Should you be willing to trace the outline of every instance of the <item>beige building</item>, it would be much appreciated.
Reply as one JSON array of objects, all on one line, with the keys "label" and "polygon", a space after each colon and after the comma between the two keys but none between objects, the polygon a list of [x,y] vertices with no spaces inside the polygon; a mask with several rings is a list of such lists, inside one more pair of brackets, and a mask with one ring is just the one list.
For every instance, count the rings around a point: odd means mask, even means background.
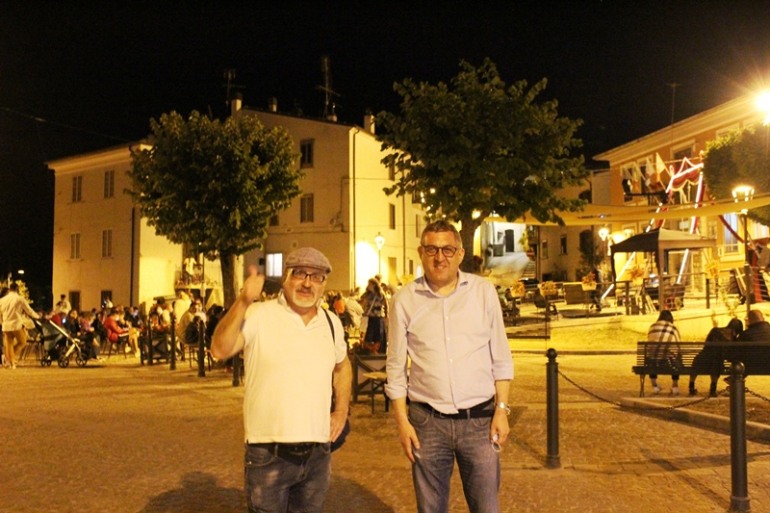
[{"label": "beige building", "polygon": [[[370,277],[380,273],[384,282],[395,285],[421,273],[417,251],[423,221],[421,206],[410,198],[386,197],[382,188],[393,184],[394,173],[380,162],[384,154],[374,136],[373,117],[366,117],[364,127],[292,116],[268,110],[241,109],[240,102],[233,101],[233,115],[257,115],[266,126],[284,125],[294,140],[299,165],[306,174],[300,185],[302,191],[290,207],[271,221],[264,251],[244,255],[243,264],[259,263],[268,277],[280,277],[283,256],[295,248],[308,245],[316,247],[328,255],[335,268],[326,289],[349,290],[356,286],[364,286]],[[204,281],[205,288],[218,302],[221,279],[218,263],[196,259],[193,284],[184,286],[184,258],[188,252],[157,235],[138,214],[125,190],[130,189],[130,146],[126,145],[48,162],[55,175],[53,295],[68,294],[74,307],[79,309],[97,307],[108,297],[116,305],[150,303],[155,297],[173,295],[178,288],[189,286],[198,294]]]},{"label": "beige building", "polygon": [[[55,172],[53,253],[53,295],[67,294],[74,308],[79,309],[99,307],[107,298],[115,304],[136,304],[160,295],[172,294],[174,271],[179,262],[181,251],[179,247],[156,235],[137,214],[130,197],[123,192],[131,185],[126,173],[131,164],[129,144],[48,162],[47,166]],[[170,276],[168,284],[162,283],[156,276]]]},{"label": "beige building", "polygon": [[335,269],[326,288],[347,291],[355,286],[365,287],[367,280],[377,274],[381,275],[384,282],[394,286],[421,274],[417,252],[420,233],[424,225],[422,208],[418,199],[385,195],[383,189],[394,184],[395,172],[381,163],[384,153],[375,137],[373,116],[365,116],[363,127],[338,123],[334,121],[309,119],[279,113],[273,104],[266,110],[243,108],[234,100],[234,115],[255,115],[268,127],[284,126],[295,140],[300,166],[305,173],[301,184],[302,192],[289,208],[271,220],[263,254],[256,252],[245,257],[248,262],[261,257],[267,277],[279,277],[282,266],[282,257],[295,248],[307,245],[319,248],[328,255]]},{"label": "beige building", "polygon": [[[712,199],[702,175],[702,154],[708,143],[733,131],[760,125],[768,114],[758,107],[756,95],[748,94],[678,122],[594,157],[609,163],[609,187],[610,205],[624,207],[627,212],[609,209],[603,220],[599,219],[600,209],[594,204],[591,212],[594,219],[610,230],[610,239],[616,242],[660,225],[665,228],[703,235],[718,242],[716,254],[695,252],[691,258],[683,254],[674,259],[668,271],[669,276],[681,272],[694,276],[703,275],[712,261],[722,270],[742,267],[745,258],[743,238],[744,228],[738,208],[730,198]],[[749,240],[768,237],[768,227],[748,220]],[[766,191],[756,191],[753,202],[741,206],[755,207],[769,204]],[[702,287],[702,280],[687,281],[692,286]],[[618,272],[617,280],[628,279],[628,275]],[[665,195],[669,203],[661,207],[660,202]],[[627,270],[636,264],[625,263]],[[616,262],[620,270],[625,262]]]}]

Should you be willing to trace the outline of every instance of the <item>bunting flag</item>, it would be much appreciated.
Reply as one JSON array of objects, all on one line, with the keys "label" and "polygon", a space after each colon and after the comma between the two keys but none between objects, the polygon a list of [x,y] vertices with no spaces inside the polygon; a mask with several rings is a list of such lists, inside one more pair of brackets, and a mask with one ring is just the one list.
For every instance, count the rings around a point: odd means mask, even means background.
[{"label": "bunting flag", "polygon": [[701,180],[701,172],[703,168],[703,163],[694,164],[686,157],[682,159],[679,171],[676,172],[669,183],[670,187],[675,190],[681,190],[687,183],[696,184]]}]

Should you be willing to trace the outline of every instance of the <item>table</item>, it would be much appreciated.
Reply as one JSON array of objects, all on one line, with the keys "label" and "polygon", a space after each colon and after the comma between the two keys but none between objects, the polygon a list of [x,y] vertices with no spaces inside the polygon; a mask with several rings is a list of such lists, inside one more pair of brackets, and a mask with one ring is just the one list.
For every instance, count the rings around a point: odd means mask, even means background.
[{"label": "table", "polygon": [[383,371],[374,371],[370,372],[366,372],[362,374],[363,377],[371,381],[371,412],[374,413],[375,405],[375,396],[378,392],[382,392],[385,402],[385,412],[389,411],[389,399],[385,393],[385,385],[387,382],[387,373]]}]

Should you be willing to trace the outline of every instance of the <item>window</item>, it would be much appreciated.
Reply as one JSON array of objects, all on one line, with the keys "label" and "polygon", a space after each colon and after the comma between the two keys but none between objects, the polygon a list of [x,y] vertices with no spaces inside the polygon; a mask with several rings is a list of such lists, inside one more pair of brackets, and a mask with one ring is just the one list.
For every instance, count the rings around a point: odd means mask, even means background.
[{"label": "window", "polygon": [[396,175],[395,164],[391,162],[388,166],[388,170],[389,180],[394,181],[396,180]]},{"label": "window", "polygon": [[306,194],[301,197],[300,210],[300,223],[309,223],[314,221],[314,203],[313,194]]},{"label": "window", "polygon": [[71,306],[73,310],[81,311],[81,295],[80,291],[69,291],[69,299]]},{"label": "window", "polygon": [[279,217],[278,215],[274,215],[270,217],[269,222],[269,226],[279,226]]},{"label": "window", "polygon": [[421,225],[421,217],[418,213],[416,216],[415,214],[415,237],[421,237],[422,228]]},{"label": "window", "polygon": [[110,171],[105,171],[104,176],[104,198],[113,198],[114,196],[115,174],[114,170],[108,170]]},{"label": "window", "polygon": [[266,260],[265,264],[266,266],[265,273],[267,277],[281,277],[283,268],[283,253],[268,253],[266,256]]},{"label": "window", "polygon": [[548,253],[548,241],[542,241],[541,244],[541,259],[545,260],[549,258]]},{"label": "window", "polygon": [[80,233],[74,233],[70,235],[70,259],[78,259],[81,257],[80,240]]},{"label": "window", "polygon": [[82,202],[82,176],[74,176],[72,182],[72,195],[71,200],[73,203]]},{"label": "window", "polygon": [[107,230],[102,230],[102,257],[113,257],[112,250],[112,230],[111,229]]},{"label": "window", "polygon": [[561,235],[560,240],[560,254],[562,255],[566,255],[568,254],[567,247],[567,236],[565,235]]},{"label": "window", "polygon": [[306,168],[313,167],[314,157],[314,142],[313,138],[308,140],[304,140],[300,142],[300,168]]},{"label": "window", "polygon": [[389,204],[389,228],[391,229],[395,229],[396,227],[396,208],[394,204]]}]

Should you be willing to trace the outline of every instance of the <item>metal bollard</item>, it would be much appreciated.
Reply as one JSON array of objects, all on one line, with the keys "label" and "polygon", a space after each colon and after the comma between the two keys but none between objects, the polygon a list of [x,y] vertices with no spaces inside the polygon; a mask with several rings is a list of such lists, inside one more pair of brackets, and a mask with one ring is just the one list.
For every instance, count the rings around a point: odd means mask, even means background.
[{"label": "metal bollard", "polygon": [[147,330],[142,330],[140,335],[138,339],[138,344],[140,355],[140,363],[143,367],[145,365],[146,357],[144,343],[146,340]]},{"label": "metal bollard", "polygon": [[710,309],[710,304],[711,286],[711,282],[710,278],[706,278],[705,282],[706,284],[705,288],[706,292],[706,309]]},{"label": "metal bollard", "polygon": [[733,362],[731,366],[730,401],[731,462],[732,490],[730,512],[750,512],[750,500],[748,496],[747,473],[747,456],[745,404],[745,392],[744,365],[740,362]]},{"label": "metal bollard", "polygon": [[205,366],[205,324],[201,319],[198,323],[198,377],[206,377]]},{"label": "metal bollard", "polygon": [[170,333],[171,345],[170,352],[171,350],[170,359],[170,370],[176,370],[176,321],[175,316],[173,312],[171,312],[171,326]]},{"label": "metal bollard", "polygon": [[560,468],[559,441],[558,400],[558,364],[556,361],[557,353],[555,349],[549,348],[546,354],[548,361],[546,365],[547,377],[546,375],[547,393],[547,451],[546,464],[548,468]]},{"label": "metal bollard", "polygon": [[153,337],[152,328],[148,327],[147,350],[148,365],[154,365],[154,349],[152,335]]}]

